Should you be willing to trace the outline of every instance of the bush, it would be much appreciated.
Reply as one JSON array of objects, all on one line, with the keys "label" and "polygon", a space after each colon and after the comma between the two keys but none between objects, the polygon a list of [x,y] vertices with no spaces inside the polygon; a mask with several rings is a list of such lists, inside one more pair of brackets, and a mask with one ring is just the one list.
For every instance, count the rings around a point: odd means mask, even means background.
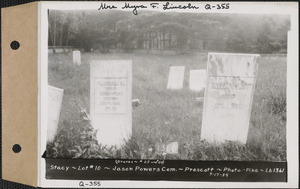
[{"label": "bush", "polygon": [[278,96],[270,96],[270,98],[267,103],[268,108],[270,113],[271,113],[275,115],[282,116],[280,117],[284,120],[286,120],[286,105],[287,107],[286,101],[286,97],[282,93]]}]

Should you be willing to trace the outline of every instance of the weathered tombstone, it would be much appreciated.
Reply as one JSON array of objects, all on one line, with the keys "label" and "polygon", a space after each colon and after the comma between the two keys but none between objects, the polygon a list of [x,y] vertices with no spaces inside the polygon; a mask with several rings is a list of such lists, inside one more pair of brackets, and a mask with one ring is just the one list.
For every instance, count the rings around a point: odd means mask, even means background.
[{"label": "weathered tombstone", "polygon": [[196,104],[199,105],[203,105],[204,97],[196,97]]},{"label": "weathered tombstone", "polygon": [[166,153],[166,144],[164,143],[156,143],[155,146],[155,151],[159,154],[161,154]]},{"label": "weathered tombstone", "polygon": [[159,154],[178,154],[178,142],[172,142],[170,143],[156,143],[155,146],[155,151]]},{"label": "weathered tombstone", "polygon": [[178,142],[172,142],[168,144],[167,143],[166,149],[166,153],[169,154],[178,154]]},{"label": "weathered tombstone", "polygon": [[53,49],[52,48],[48,48],[48,54],[53,54]]},{"label": "weathered tombstone", "polygon": [[55,48],[55,53],[58,53],[56,54],[60,53],[59,54],[65,52],[63,50],[63,48],[59,47],[55,47],[54,50]]},{"label": "weathered tombstone", "polygon": [[200,102],[204,100],[204,98],[202,97],[196,97],[196,101]]},{"label": "weathered tombstone", "polygon": [[141,104],[140,103],[139,99],[133,99],[132,101],[132,105],[133,107],[137,107]]},{"label": "weathered tombstone", "polygon": [[168,81],[167,88],[168,89],[182,89],[183,86],[184,74],[185,67],[183,66],[171,66],[170,68]]},{"label": "weathered tombstone", "polygon": [[102,145],[121,147],[131,136],[132,130],[132,104],[131,100],[132,96],[132,64],[131,60],[93,60],[90,65],[90,116],[93,127],[97,130],[97,136],[98,142]]},{"label": "weathered tombstone", "polygon": [[73,50],[73,64],[80,65],[81,65],[81,52],[79,50],[75,50],[74,52]]},{"label": "weathered tombstone", "polygon": [[196,91],[200,91],[205,89],[206,85],[206,70],[190,70],[190,79],[189,86],[190,90]]},{"label": "weathered tombstone", "polygon": [[203,110],[202,123],[201,138],[205,139],[209,142],[221,143],[227,141],[238,141],[244,144],[246,143],[247,139],[252,102],[258,68],[257,59],[260,55],[241,54],[209,53],[208,57],[207,72],[207,86],[205,94],[204,106]]},{"label": "weathered tombstone", "polygon": [[47,141],[50,142],[54,140],[57,130],[58,126],[61,108],[62,101],[63,97],[63,89],[55,88],[57,87],[48,86],[48,120],[47,125]]}]

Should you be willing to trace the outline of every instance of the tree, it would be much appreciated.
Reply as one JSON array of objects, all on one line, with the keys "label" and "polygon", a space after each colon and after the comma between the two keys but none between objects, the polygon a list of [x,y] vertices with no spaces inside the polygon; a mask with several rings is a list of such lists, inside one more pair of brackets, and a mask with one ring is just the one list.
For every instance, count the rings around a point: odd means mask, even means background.
[{"label": "tree", "polygon": [[63,38],[67,21],[67,14],[57,10],[51,10],[49,14],[49,19],[48,23],[49,31],[49,37],[51,41],[53,46],[63,46]]},{"label": "tree", "polygon": [[249,15],[242,15],[237,17],[237,16],[233,17],[232,21],[229,25],[228,28],[229,29],[227,33],[226,46],[227,51],[233,52],[244,53],[250,53],[254,52],[255,48],[255,42],[257,37],[256,24],[256,20],[250,18]]},{"label": "tree", "polygon": [[280,15],[256,15],[234,14],[213,14],[166,12],[141,11],[138,16],[126,11],[101,11],[81,10],[65,11],[51,10],[49,13],[49,46],[66,46],[70,45],[81,46],[87,51],[98,48],[103,52],[107,52],[113,48],[122,48],[126,52],[130,52],[137,48],[151,50],[176,50],[180,51],[193,50],[199,50],[250,53],[271,53],[286,52],[287,42],[287,32],[290,23],[289,17]]},{"label": "tree", "polygon": [[270,16],[266,17],[261,21],[258,32],[259,34],[257,38],[256,44],[256,48],[257,52],[262,53],[277,53],[281,51],[285,51],[286,53],[287,43],[287,32],[289,28],[289,23],[288,19],[280,17]]}]

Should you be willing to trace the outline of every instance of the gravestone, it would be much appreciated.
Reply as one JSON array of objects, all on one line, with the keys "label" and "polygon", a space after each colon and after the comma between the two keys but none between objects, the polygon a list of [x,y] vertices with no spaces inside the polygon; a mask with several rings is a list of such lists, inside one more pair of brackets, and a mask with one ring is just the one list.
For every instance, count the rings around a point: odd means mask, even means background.
[{"label": "gravestone", "polygon": [[257,59],[260,55],[242,54],[209,53],[208,57],[207,72],[207,87],[205,92],[205,96],[202,120],[201,139],[205,139],[209,142],[221,143],[227,141],[238,141],[245,144],[247,140],[252,103],[253,96],[258,68]]},{"label": "gravestone", "polygon": [[204,98],[202,97],[196,97],[196,101],[200,102],[204,100]]},{"label": "gravestone", "polygon": [[63,89],[55,88],[57,87],[48,86],[48,109],[47,136],[47,142],[52,142],[54,139],[57,131],[59,120],[63,95],[64,90]]},{"label": "gravestone", "polygon": [[178,146],[179,148],[178,142],[172,142],[170,143],[156,143],[155,146],[155,151],[159,154],[178,154]]},{"label": "gravestone", "polygon": [[206,85],[206,70],[190,70],[190,79],[189,86],[190,90],[196,91],[200,91],[205,89]]},{"label": "gravestone", "polygon": [[178,142],[172,142],[168,144],[167,143],[166,149],[166,153],[169,154],[178,154],[178,146],[179,148]]},{"label": "gravestone", "polygon": [[168,89],[182,89],[183,86],[184,74],[185,67],[183,66],[171,66],[170,68],[168,81],[167,88]]},{"label": "gravestone", "polygon": [[133,99],[132,101],[132,105],[133,107],[137,107],[141,104],[140,103],[139,99]]},{"label": "gravestone", "polygon": [[97,136],[98,142],[102,145],[121,147],[131,136],[132,130],[132,104],[131,100],[132,96],[132,64],[131,60],[93,60],[90,65],[90,116],[93,127],[97,130]]},{"label": "gravestone", "polygon": [[81,52],[79,50],[75,50],[74,52],[73,50],[73,64],[80,65],[81,65]]}]

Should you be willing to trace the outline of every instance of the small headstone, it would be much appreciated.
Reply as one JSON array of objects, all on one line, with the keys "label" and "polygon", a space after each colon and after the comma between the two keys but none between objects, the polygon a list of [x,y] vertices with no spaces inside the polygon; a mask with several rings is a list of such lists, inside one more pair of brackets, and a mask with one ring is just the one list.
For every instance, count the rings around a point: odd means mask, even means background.
[{"label": "small headstone", "polygon": [[64,50],[63,49],[58,47],[59,48],[55,48],[55,53],[59,53],[59,54],[64,52]]},{"label": "small headstone", "polygon": [[73,64],[80,65],[81,65],[81,52],[79,50],[75,50],[74,52],[73,50]]},{"label": "small headstone", "polygon": [[159,154],[178,154],[178,142],[172,142],[170,143],[156,143],[155,148],[156,152]]},{"label": "small headstone", "polygon": [[139,99],[133,99],[132,102],[132,106],[135,107],[139,106],[140,104],[140,103]]},{"label": "small headstone", "polygon": [[132,64],[131,60],[93,60],[90,65],[90,116],[93,126],[97,131],[97,138],[99,143],[104,146],[115,146],[120,147],[131,137],[132,129],[132,106],[131,102],[132,90]]},{"label": "small headstone", "polygon": [[166,144],[164,143],[156,143],[155,146],[155,151],[159,154],[161,154],[166,153]]},{"label": "small headstone", "polygon": [[198,102],[202,102],[204,99],[204,97],[196,97],[196,101]]},{"label": "small headstone", "polygon": [[196,105],[201,106],[199,105],[203,105],[204,99],[204,97],[196,97],[195,101],[196,99]]},{"label": "small headstone", "polygon": [[63,97],[63,89],[55,88],[57,87],[48,86],[48,113],[47,138],[47,142],[51,142],[54,140],[56,133],[57,135],[57,131],[59,120],[60,114],[62,101]]},{"label": "small headstone", "polygon": [[178,154],[178,142],[172,142],[168,144],[167,143],[166,149],[166,153],[169,154]]},{"label": "small headstone", "polygon": [[171,68],[170,66],[169,76],[168,80],[167,89],[182,89],[183,85],[184,77],[184,73],[185,67],[183,66],[172,66]]},{"label": "small headstone", "polygon": [[207,88],[205,94],[202,121],[201,138],[205,139],[209,142],[214,142],[218,143],[228,141],[238,141],[245,144],[247,140],[252,103],[253,96],[258,68],[257,59],[260,55],[242,54],[209,53],[208,57],[207,82]]},{"label": "small headstone", "polygon": [[190,90],[196,91],[200,91],[205,89],[206,85],[206,70],[190,70],[190,77],[189,86]]},{"label": "small headstone", "polygon": [[53,49],[52,48],[48,48],[48,54],[53,54]]}]

